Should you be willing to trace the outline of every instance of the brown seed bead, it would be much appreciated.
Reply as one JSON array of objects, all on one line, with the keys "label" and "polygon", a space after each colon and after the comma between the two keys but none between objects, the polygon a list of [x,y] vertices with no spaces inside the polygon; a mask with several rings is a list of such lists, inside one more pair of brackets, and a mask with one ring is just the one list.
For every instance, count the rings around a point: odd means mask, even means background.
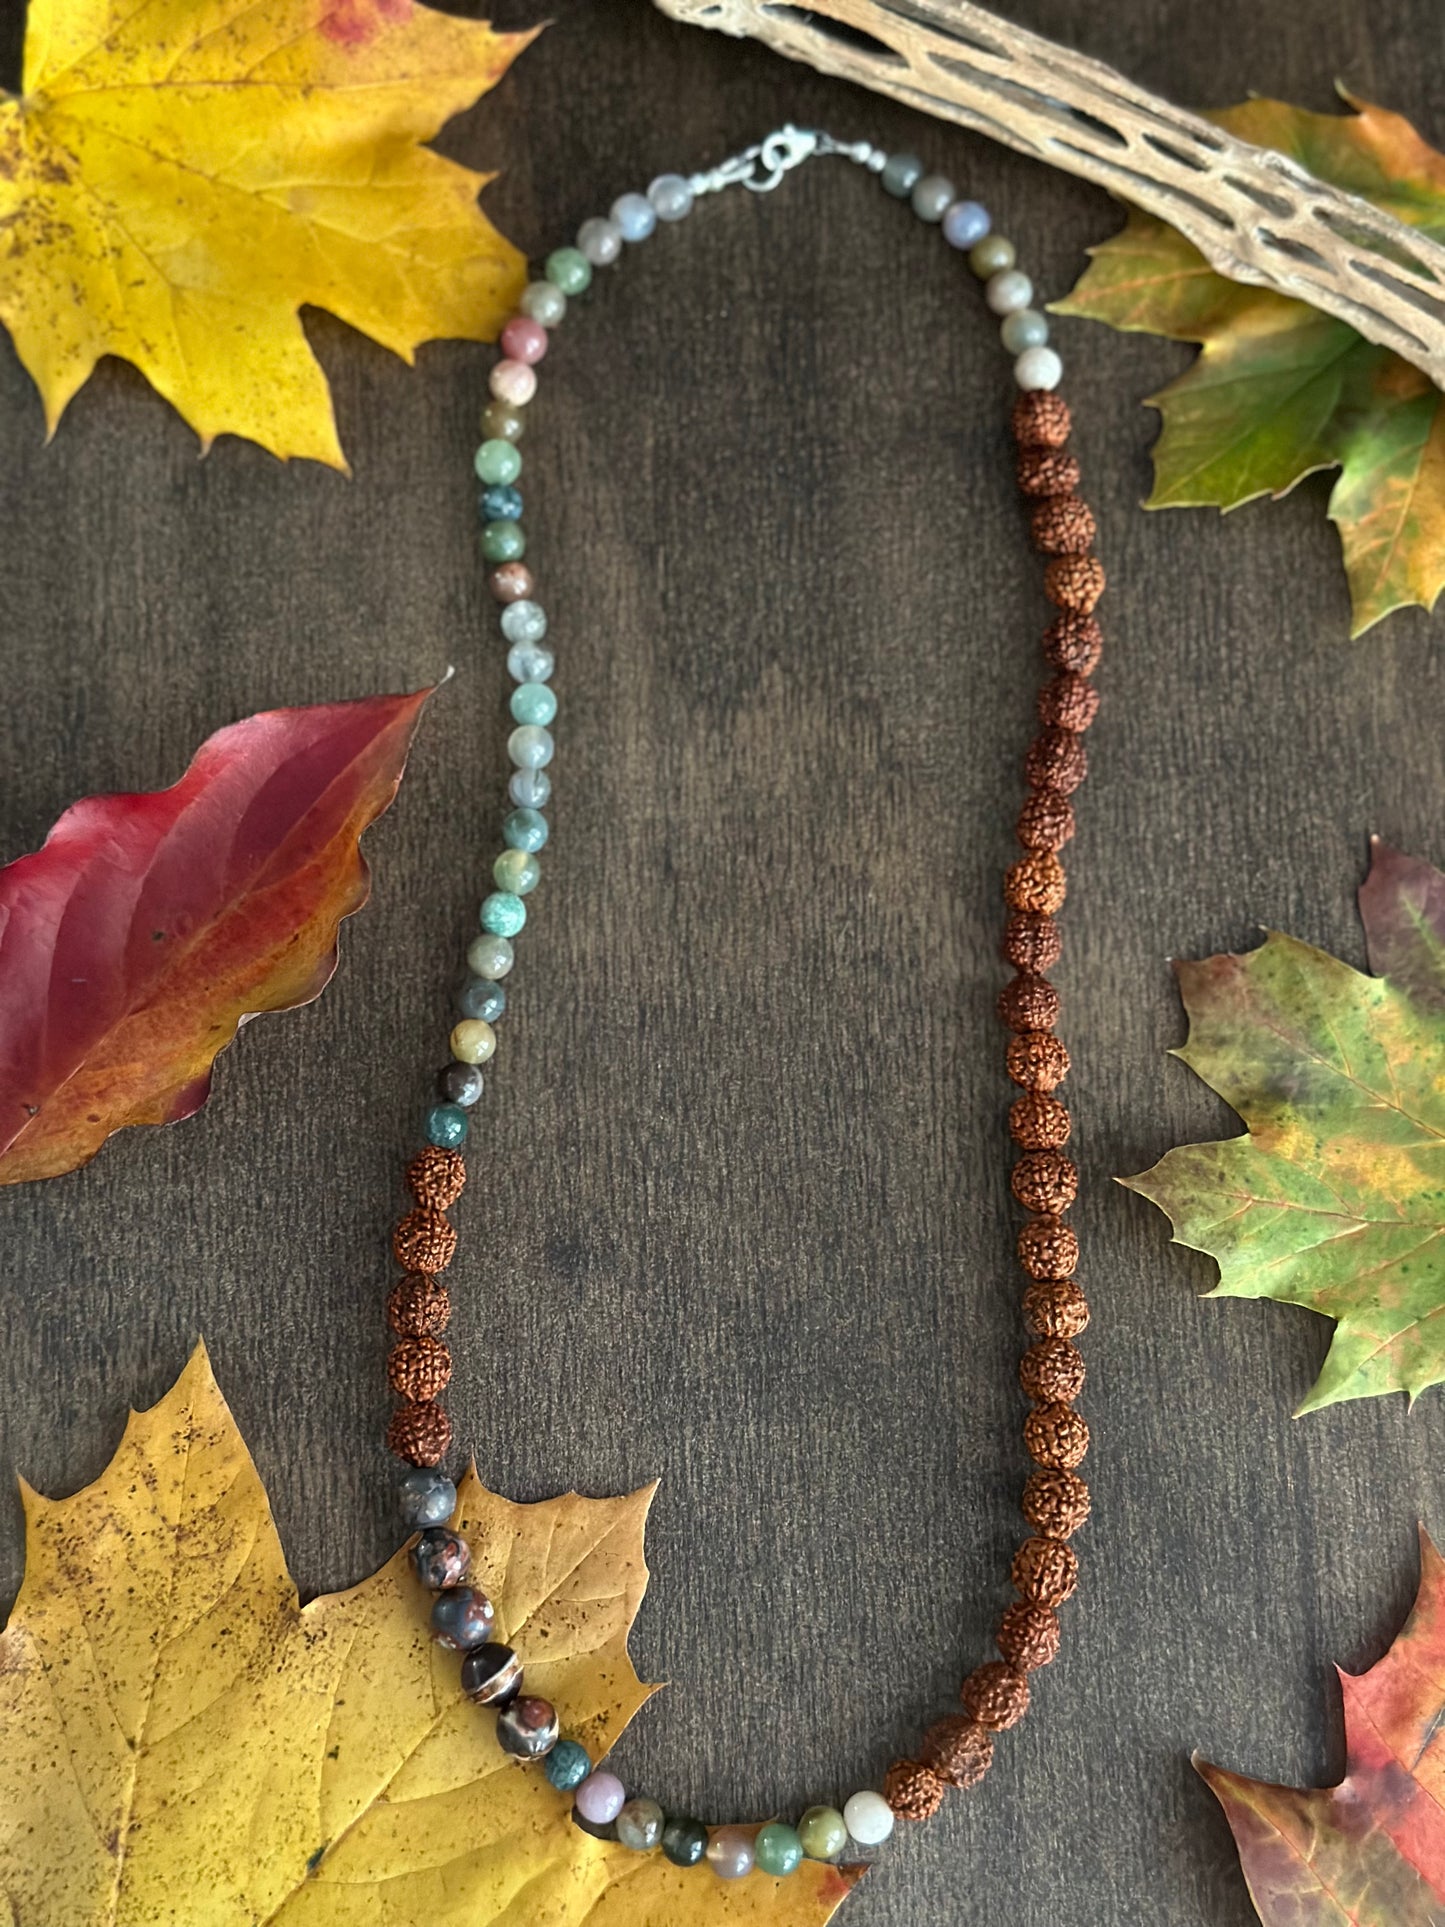
[{"label": "brown seed bead", "polygon": [[1011,1181],[1014,1196],[1025,1209],[1042,1214],[1061,1215],[1069,1209],[1077,1195],[1079,1176],[1076,1164],[1062,1152],[1041,1150],[1026,1153],[1014,1164]]},{"label": "brown seed bead", "polygon": [[1030,1332],[1041,1337],[1073,1338],[1087,1328],[1090,1314],[1088,1302],[1084,1294],[1071,1279],[1036,1281],[1025,1290],[1022,1307],[1025,1324]]},{"label": "brown seed bead", "polygon": [[1065,1338],[1044,1337],[1029,1347],[1020,1359],[1019,1374],[1021,1386],[1027,1396],[1039,1403],[1067,1403],[1077,1398],[1085,1383],[1086,1367],[1082,1354]]},{"label": "brown seed bead", "polygon": [[1080,465],[1076,457],[1066,451],[1035,447],[1022,447],[1017,459],[1016,472],[1019,489],[1025,496],[1036,499],[1071,495],[1076,491],[1081,479]]},{"label": "brown seed bead", "polygon": [[992,1732],[964,1715],[949,1715],[934,1723],[925,1734],[919,1750],[921,1760],[942,1780],[959,1789],[969,1789],[981,1781],[992,1763],[994,1746]]},{"label": "brown seed bead", "polygon": [[1010,1571],[1011,1580],[1022,1597],[1038,1605],[1056,1608],[1072,1596],[1077,1587],[1079,1573],[1077,1556],[1068,1544],[1046,1537],[1034,1537],[1025,1541],[1015,1554]]},{"label": "brown seed bead", "polygon": [[1050,1092],[1067,1077],[1071,1064],[1069,1054],[1061,1039],[1045,1029],[1022,1032],[1008,1043],[1006,1063],[1011,1080],[1031,1091]]},{"label": "brown seed bead", "polygon": [[1046,1215],[1030,1219],[1019,1231],[1016,1243],[1017,1253],[1025,1271],[1033,1278],[1052,1280],[1071,1277],[1078,1265],[1079,1249],[1077,1235],[1069,1225],[1057,1217]]},{"label": "brown seed bead", "polygon": [[402,1268],[434,1274],[446,1269],[455,1254],[457,1232],[440,1210],[425,1206],[420,1206],[400,1221],[393,1231],[393,1253]]},{"label": "brown seed bead", "polygon": [[1044,655],[1054,668],[1088,676],[1097,665],[1102,653],[1103,637],[1099,624],[1093,616],[1065,610],[1060,612],[1046,631],[1043,640]]},{"label": "brown seed bead", "polygon": [[996,1645],[1006,1662],[1021,1671],[1028,1672],[1051,1664],[1057,1656],[1061,1640],[1061,1624],[1052,1608],[1021,1598],[1009,1606],[1002,1616],[996,1637]]},{"label": "brown seed bead", "polygon": [[913,1821],[927,1820],[938,1811],[946,1790],[944,1782],[928,1767],[917,1761],[900,1759],[890,1765],[885,1775],[883,1787],[884,1797],[898,1819]]},{"label": "brown seed bead", "polygon": [[1058,961],[1062,951],[1062,935],[1056,922],[1050,917],[1038,913],[1024,912],[1014,914],[1007,922],[1003,944],[1003,955],[1018,971],[1041,973]]},{"label": "brown seed bead", "polygon": [[1034,545],[1040,552],[1054,556],[1085,556],[1092,545],[1097,531],[1095,517],[1085,502],[1076,496],[1066,494],[1040,503],[1031,516],[1031,535]]},{"label": "brown seed bead", "polygon": [[451,1442],[452,1428],[443,1406],[430,1401],[404,1403],[394,1412],[388,1428],[387,1446],[394,1455],[418,1466],[434,1466],[443,1458]]},{"label": "brown seed bead", "polygon": [[1079,734],[1051,727],[1043,731],[1034,741],[1026,754],[1024,765],[1025,780],[1034,787],[1051,787],[1067,795],[1078,789],[1088,775],[1088,760],[1085,746]]},{"label": "brown seed bead", "polygon": [[995,1731],[1007,1729],[1017,1724],[1027,1712],[1030,1696],[1027,1678],[1015,1668],[1003,1662],[994,1661],[979,1665],[964,1681],[960,1696],[965,1708],[979,1724]]},{"label": "brown seed bead", "polygon": [[398,1396],[418,1402],[433,1400],[444,1390],[452,1374],[451,1353],[441,1340],[431,1337],[403,1337],[393,1347],[388,1359],[387,1374],[390,1387]]},{"label": "brown seed bead", "polygon": [[1063,398],[1053,391],[1036,390],[1022,393],[1015,402],[1012,413],[1012,428],[1016,440],[1021,447],[1060,449],[1067,442],[1071,428],[1070,410]]},{"label": "brown seed bead", "polygon": [[1045,571],[1044,587],[1046,595],[1056,606],[1083,614],[1091,613],[1100,599],[1106,585],[1105,571],[1096,557],[1085,555],[1060,555],[1051,560]]},{"label": "brown seed bead", "polygon": [[1049,1029],[1057,1020],[1061,1008],[1058,990],[1045,978],[1034,973],[1019,972],[1001,992],[997,1005],[998,1016],[1011,1029],[1017,1032],[1029,1032]]},{"label": "brown seed bead", "polygon": [[1012,1137],[1022,1148],[1030,1150],[1058,1149],[1067,1143],[1071,1134],[1071,1116],[1066,1106],[1057,1098],[1038,1092],[1030,1092],[1014,1101],[1009,1111],[1009,1129]]},{"label": "brown seed bead", "polygon": [[466,1183],[465,1161],[459,1152],[428,1145],[408,1165],[406,1176],[407,1184],[418,1204],[440,1210],[448,1209],[461,1195]]},{"label": "brown seed bead", "polygon": [[392,1331],[402,1336],[436,1336],[447,1328],[451,1311],[448,1288],[436,1278],[422,1272],[412,1272],[394,1284],[387,1299],[387,1319]]},{"label": "brown seed bead", "polygon": [[1087,1521],[1092,1506],[1086,1483],[1073,1471],[1040,1467],[1030,1474],[1021,1499],[1021,1509],[1026,1520],[1038,1532],[1054,1539],[1067,1539]]},{"label": "brown seed bead", "polygon": [[1037,701],[1037,711],[1040,721],[1050,727],[1057,727],[1077,734],[1087,730],[1096,716],[1099,704],[1099,695],[1094,685],[1082,677],[1067,671],[1061,672],[1041,689]]},{"label": "brown seed bead", "polygon": [[1025,799],[1016,822],[1016,838],[1025,849],[1057,852],[1074,836],[1076,824],[1072,805],[1064,793],[1051,787],[1042,787],[1035,790]]},{"label": "brown seed bead", "polygon": [[1088,1422],[1072,1407],[1061,1403],[1037,1406],[1028,1414],[1024,1424],[1024,1438],[1026,1449],[1037,1464],[1056,1469],[1074,1470],[1087,1455],[1089,1440]]},{"label": "brown seed bead", "polygon": [[1054,915],[1062,908],[1066,895],[1067,883],[1063,866],[1056,853],[1048,852],[1031,852],[1012,865],[1006,874],[1004,892],[1006,901],[1011,909]]}]

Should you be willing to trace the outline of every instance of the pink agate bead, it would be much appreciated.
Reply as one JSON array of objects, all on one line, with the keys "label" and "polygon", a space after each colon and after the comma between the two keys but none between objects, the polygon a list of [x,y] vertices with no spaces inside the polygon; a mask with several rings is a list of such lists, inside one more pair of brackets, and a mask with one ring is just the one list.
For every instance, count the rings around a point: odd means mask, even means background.
[{"label": "pink agate bead", "polygon": [[511,318],[502,331],[500,345],[505,356],[513,360],[530,365],[540,362],[547,352],[548,336],[544,326],[529,316],[518,315]]},{"label": "pink agate bead", "polygon": [[536,393],[537,378],[533,368],[527,362],[511,359],[503,359],[495,364],[490,374],[490,390],[496,399],[514,407],[525,406]]},{"label": "pink agate bead", "polygon": [[582,1818],[595,1825],[605,1825],[615,1819],[625,1802],[625,1790],[620,1780],[608,1771],[595,1771],[580,1783],[574,1794],[575,1808]]}]

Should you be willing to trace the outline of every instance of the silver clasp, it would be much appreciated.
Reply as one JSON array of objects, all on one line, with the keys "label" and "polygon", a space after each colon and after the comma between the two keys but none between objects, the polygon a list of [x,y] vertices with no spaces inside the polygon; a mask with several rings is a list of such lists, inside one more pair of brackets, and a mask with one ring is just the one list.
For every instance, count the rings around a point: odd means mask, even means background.
[{"label": "silver clasp", "polygon": [[689,184],[696,195],[719,191],[733,185],[741,185],[756,193],[766,193],[777,187],[785,175],[817,154],[835,152],[851,152],[850,148],[815,130],[801,129],[789,123],[757,143],[709,170],[691,177]]}]

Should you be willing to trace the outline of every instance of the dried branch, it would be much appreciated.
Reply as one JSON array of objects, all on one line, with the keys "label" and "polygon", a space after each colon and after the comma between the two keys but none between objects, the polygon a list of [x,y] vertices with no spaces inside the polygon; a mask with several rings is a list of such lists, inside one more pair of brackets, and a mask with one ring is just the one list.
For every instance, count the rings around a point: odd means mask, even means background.
[{"label": "dried branch", "polygon": [[1445,389],[1445,248],[1360,199],[1322,183],[1286,156],[1247,143],[1141,89],[1108,67],[1010,23],[965,0],[814,0],[807,7],[766,0],[654,0],[661,10],[680,21],[762,41],[780,52],[978,131],[1042,160],[1104,186],[1182,231],[1220,274],[1304,300],[1414,363]]}]

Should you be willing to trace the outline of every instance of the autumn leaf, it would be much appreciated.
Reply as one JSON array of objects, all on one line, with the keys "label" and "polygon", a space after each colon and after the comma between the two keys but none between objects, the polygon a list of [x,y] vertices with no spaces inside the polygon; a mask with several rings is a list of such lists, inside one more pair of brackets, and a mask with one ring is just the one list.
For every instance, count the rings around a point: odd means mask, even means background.
[{"label": "autumn leaf", "polygon": [[1348,1767],[1342,1783],[1327,1789],[1299,1789],[1259,1782],[1195,1759],[1196,1768],[1219,1799],[1231,1826],[1255,1907],[1265,1927],[1438,1927],[1445,1914],[1445,1573],[1445,1562],[1422,1531],[1420,1587],[1410,1618],[1386,1655],[1363,1676],[1341,1673]]},{"label": "autumn leaf", "polygon": [[427,692],[261,713],[221,730],[204,742],[181,781],[163,792],[87,797],[63,813],[40,850],[0,870],[0,1184],[52,1176],[86,1162],[111,1132],[127,1125],[168,1122],[194,1114],[208,1096],[212,1063],[248,1015],[294,1007],[318,996],[335,969],[338,924],[366,901],[370,879],[357,840],[395,795],[421,707]]},{"label": "autumn leaf", "polygon": [[1273,1299],[1306,1307],[1337,1322],[1321,1376],[1299,1410],[1401,1390],[1413,1396],[1445,1379],[1445,876],[1374,839],[1371,871],[1359,898],[1374,975],[1365,975],[1295,938],[1272,932],[1258,950],[1176,965],[1191,1031],[1179,1056],[1243,1116],[1246,1136],[1170,1150],[1149,1172],[1122,1181],[1169,1213],[1177,1242],[1212,1254],[1221,1268],[1215,1295]]},{"label": "autumn leaf", "polygon": [[327,384],[300,325],[301,306],[321,306],[410,361],[418,344],[438,337],[491,338],[523,286],[524,260],[485,220],[475,202],[484,178],[419,145],[496,83],[528,38],[396,0],[32,0],[25,38],[22,97],[0,96],[0,315],[42,396],[50,432],[103,354],[129,359],[209,444],[221,432],[245,436],[282,457],[304,456],[344,468]]},{"label": "autumn leaf", "polygon": [[[1351,593],[1355,636],[1400,605],[1433,606],[1445,579],[1445,431],[1440,394],[1413,365],[1304,303],[1218,276],[1191,243],[1153,216],[1133,211],[1121,233],[1091,251],[1091,265],[1058,311],[1201,344],[1201,355],[1184,375],[1149,400],[1162,415],[1150,508],[1208,504],[1226,510],[1262,495],[1281,496],[1312,470],[1339,469],[1327,509],[1339,532]],[[1252,100],[1213,117],[1247,142],[1284,152],[1316,175],[1373,203],[1438,240],[1445,239],[1445,157],[1426,144],[1404,118],[1365,103],[1346,116],[1309,113],[1275,100]]]},{"label": "autumn leaf", "polygon": [[[28,1556],[23,1586],[0,1646],[0,1893],[26,1927],[520,1927],[726,1927],[822,1927],[858,1874],[810,1861],[786,1882],[755,1875],[734,1884],[594,1837],[571,1823],[569,1798],[499,1749],[493,1714],[461,1696],[459,1660],[429,1639],[426,1602],[403,1550],[359,1586],[299,1605],[259,1477],[199,1347],[175,1388],[151,1411],[132,1416],[113,1461],[95,1484],[58,1503],[24,1488]],[[600,1758],[653,1690],[636,1677],[626,1638],[647,1582],[642,1533],[653,1487],[608,1501],[568,1496],[517,1506],[489,1493],[471,1471],[459,1487],[458,1519],[504,1638],[526,1656],[528,1682],[556,1704],[564,1727]]]}]

